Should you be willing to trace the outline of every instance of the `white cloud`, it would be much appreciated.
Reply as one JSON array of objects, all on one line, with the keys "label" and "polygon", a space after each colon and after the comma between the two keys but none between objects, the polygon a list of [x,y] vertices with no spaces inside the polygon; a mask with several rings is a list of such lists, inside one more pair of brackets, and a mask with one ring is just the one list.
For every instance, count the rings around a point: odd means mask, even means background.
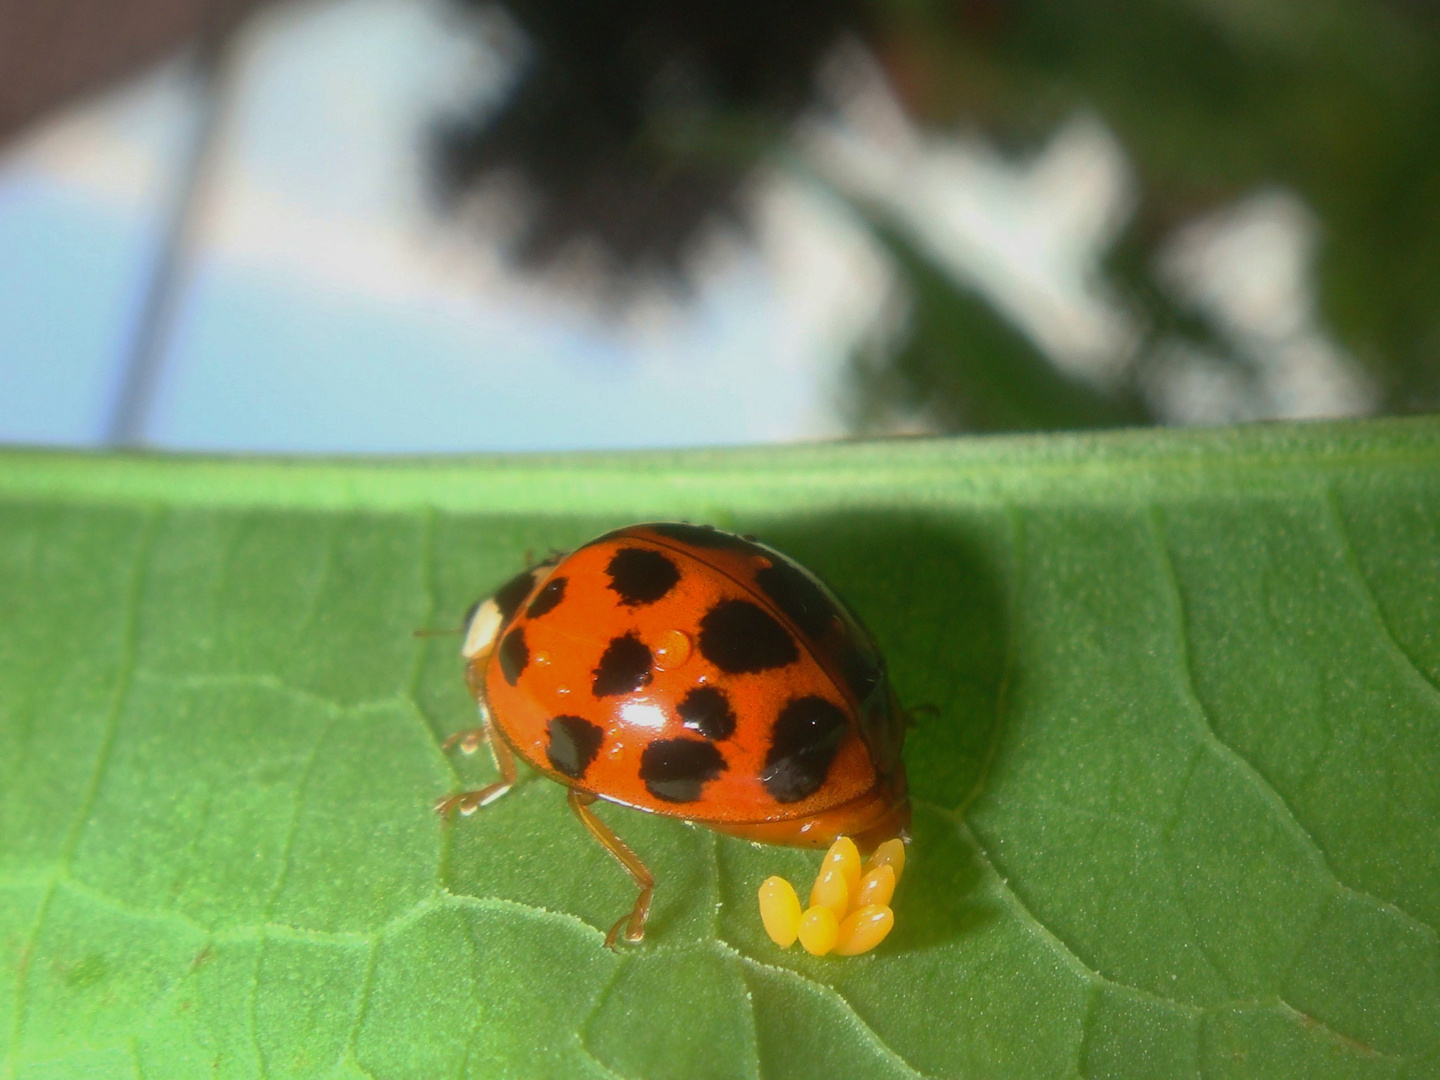
[{"label": "white cloud", "polygon": [[1082,115],[1059,129],[1042,151],[1026,162],[1002,158],[984,138],[923,134],[907,117],[871,61],[858,51],[847,50],[830,69],[827,84],[837,118],[813,125],[807,140],[813,161],[841,189],[884,212],[903,227],[911,239],[955,279],[980,291],[1027,333],[1060,367],[1103,383],[1122,376],[1132,357],[1137,338],[1133,322],[1102,285],[1099,260],[1128,216],[1132,199],[1129,169],[1122,150],[1107,128],[1094,117]]},{"label": "white cloud", "polygon": [[1317,221],[1300,199],[1288,191],[1268,189],[1183,227],[1162,254],[1161,269],[1179,296],[1213,319],[1235,346],[1253,362],[1260,399],[1259,415],[1281,418],[1310,418],[1368,414],[1376,408],[1377,392],[1363,371],[1321,327],[1316,305],[1313,266],[1318,237]]}]

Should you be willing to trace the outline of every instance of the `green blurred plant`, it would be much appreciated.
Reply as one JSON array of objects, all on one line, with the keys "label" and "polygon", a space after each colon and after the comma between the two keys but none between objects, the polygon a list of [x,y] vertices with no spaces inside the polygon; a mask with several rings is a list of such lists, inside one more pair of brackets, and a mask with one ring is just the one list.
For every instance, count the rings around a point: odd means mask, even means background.
[{"label": "green blurred plant", "polygon": [[[1156,340],[1174,334],[1224,353],[1213,328],[1178,303],[1157,273],[1157,253],[1181,224],[1268,186],[1293,189],[1317,215],[1322,243],[1317,270],[1322,321],[1375,379],[1384,412],[1414,412],[1440,407],[1440,11],[1430,4],[1352,0],[1234,2],[1225,0],[1075,4],[1054,0],[878,0],[879,24],[874,41],[891,81],[913,116],[932,128],[965,124],[1016,148],[1036,145],[1079,108],[1094,109],[1118,135],[1138,175],[1138,199],[1134,216],[1108,262],[1109,274]],[[925,315],[938,307],[921,305],[916,337],[935,335]],[[948,347],[958,352],[965,342],[952,335]],[[1014,372],[1026,370],[1017,349]]]},{"label": "green blurred plant", "polygon": [[874,53],[909,114],[929,131],[975,130],[1022,155],[1079,112],[1094,112],[1118,136],[1137,176],[1135,213],[1105,261],[1106,283],[1135,318],[1141,340],[1118,386],[1087,386],[1058,371],[994,306],[937,270],[893,225],[866,211],[911,289],[908,331],[856,358],[851,396],[858,431],[918,423],[939,431],[1083,427],[1153,421],[1158,412],[1145,393],[1147,375],[1164,348],[1189,344],[1228,368],[1255,399],[1247,414],[1268,414],[1248,356],[1207,313],[1185,306],[1159,272],[1159,255],[1181,226],[1265,189],[1293,191],[1317,219],[1319,321],[1369,374],[1381,412],[1416,412],[1440,407],[1440,11],[1420,0],[1121,0],[1101,5],[1049,0],[883,0],[779,9],[761,0],[607,1],[581,13],[559,0],[507,0],[506,6],[532,43],[509,103],[450,124],[441,142],[441,176],[452,195],[496,171],[519,174],[533,209],[515,252],[529,266],[552,262],[580,237],[611,253],[616,276],[680,276],[689,244],[717,221],[743,221],[744,180],[757,163],[780,155],[794,120],[814,105],[814,74],[838,42],[859,38]]}]

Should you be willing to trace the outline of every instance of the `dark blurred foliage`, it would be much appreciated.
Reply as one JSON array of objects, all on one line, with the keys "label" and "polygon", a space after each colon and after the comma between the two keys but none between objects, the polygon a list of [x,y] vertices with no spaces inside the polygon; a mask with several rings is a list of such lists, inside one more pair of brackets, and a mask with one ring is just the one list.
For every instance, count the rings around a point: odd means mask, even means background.
[{"label": "dark blurred foliage", "polygon": [[1326,324],[1377,379],[1386,412],[1421,411],[1440,407],[1440,5],[1420,0],[1122,0],[1097,5],[1045,0],[1021,3],[896,0],[886,3],[878,44],[893,82],[914,114],[929,124],[974,123],[1014,143],[1035,142],[1079,105],[1094,107],[1118,135],[1139,172],[1140,206],[1110,265],[1158,329],[1185,328],[1187,316],[1170,308],[1165,290],[1154,281],[1155,249],[1180,222],[1269,184],[1291,187],[1315,210],[1321,224],[1320,299]]},{"label": "dark blurred foliage", "polygon": [[[871,0],[867,3],[743,0],[507,0],[504,6],[530,38],[532,54],[512,100],[495,116],[454,124],[442,139],[442,177],[455,195],[496,171],[514,174],[535,203],[518,253],[528,265],[544,265],[575,239],[598,241],[621,269],[644,274],[679,268],[688,245],[715,219],[736,219],[743,178],[761,159],[781,149],[791,121],[810,105],[816,67],[839,39],[850,35],[868,43],[912,117],[933,129],[978,129],[1020,154],[1036,147],[1077,110],[1093,108],[1118,135],[1138,174],[1139,206],[1108,265],[1114,286],[1147,321],[1152,341],[1178,336],[1217,349],[1220,338],[1197,315],[1178,306],[1157,275],[1157,250],[1179,224],[1268,186],[1290,187],[1308,203],[1321,223],[1320,298],[1323,322],[1371,373],[1386,412],[1423,411],[1440,404],[1440,7],[1423,0],[1121,0],[1092,4],[1061,0]],[[942,430],[1076,427],[1150,419],[1134,385],[1106,394],[1062,376],[986,302],[954,285],[897,235],[876,229],[912,286],[909,334],[882,356],[856,359],[857,424],[870,429],[889,414],[918,416]]]},{"label": "dark blurred foliage", "polygon": [[520,83],[499,115],[454,123],[441,142],[442,185],[453,194],[494,171],[514,173],[533,205],[516,253],[523,265],[544,265],[579,236],[597,241],[625,270],[677,274],[691,240],[715,219],[737,220],[739,188],[757,160],[783,137],[788,123],[811,103],[814,69],[844,31],[860,27],[864,10],[855,0],[513,0],[503,5],[529,38],[533,49]]}]

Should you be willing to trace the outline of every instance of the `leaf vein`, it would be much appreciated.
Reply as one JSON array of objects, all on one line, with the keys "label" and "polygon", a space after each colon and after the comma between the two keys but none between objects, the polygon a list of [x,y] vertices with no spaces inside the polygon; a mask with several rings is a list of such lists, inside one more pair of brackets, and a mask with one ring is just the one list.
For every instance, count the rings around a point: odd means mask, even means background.
[{"label": "leaf vein", "polygon": [[1012,564],[1006,600],[1006,639],[1001,678],[997,688],[994,720],[980,769],[970,790],[954,811],[963,818],[985,789],[998,754],[1010,708],[1010,695],[1018,648],[1016,618],[1022,570],[1022,553],[1024,534],[1024,524],[1017,508],[1006,506],[1006,515],[1010,522],[1012,535],[1010,546]]},{"label": "leaf vein", "polygon": [[15,1080],[21,1055],[21,1039],[26,1003],[25,999],[28,986],[28,973],[35,946],[59,883],[53,881],[37,907],[35,918],[17,955],[15,988],[12,999],[12,1012],[7,1071],[10,1080]]},{"label": "leaf vein", "polygon": [[1440,686],[1401,643],[1387,619],[1360,560],[1354,540],[1339,503],[1339,496],[1332,485],[1328,490],[1327,504],[1332,524],[1337,534],[1345,564],[1353,576],[1376,624],[1391,649],[1418,678],[1430,696],[1440,700]]},{"label": "leaf vein", "polygon": [[12,1003],[9,1074],[14,1079],[19,1059],[30,958],[62,876],[67,874],[86,822],[92,810],[112,755],[121,713],[133,680],[138,641],[139,615],[143,600],[146,568],[153,551],[164,511],[152,508],[145,516],[130,569],[124,609],[119,668],[115,689],[107,709],[95,762],[60,852],[59,871],[37,909],[36,917],[21,948]]},{"label": "leaf vein", "polygon": [[146,517],[132,567],[126,600],[119,672],[115,689],[106,716],[95,763],[63,846],[60,861],[61,873],[67,873],[86,821],[93,810],[104,775],[109,766],[117,736],[120,716],[133,684],[138,642],[139,614],[142,606],[147,565],[154,547],[163,511],[155,510]]},{"label": "leaf vein", "polygon": [[[1225,966],[1221,963],[1205,937],[1200,932],[1197,914],[1181,878],[1181,868],[1175,853],[1175,844],[1167,842],[1161,846],[1163,858],[1171,876],[1174,894],[1177,898],[1191,937],[1205,963],[1230,993],[1235,993],[1235,987]],[[1195,766],[1187,770],[1184,781],[1177,795],[1174,825],[1167,831],[1166,840],[1170,840],[1175,829],[1184,817],[1184,811],[1203,750],[1195,755]]]},{"label": "leaf vein", "polygon": [[273,910],[291,870],[293,851],[298,835],[304,808],[304,795],[319,759],[321,749],[327,741],[336,723],[336,718],[332,716],[325,724],[303,763],[297,781],[294,796],[294,806],[279,856],[280,866],[273,885],[262,908],[263,917],[266,923],[270,921]]},{"label": "leaf vein", "polygon": [[1437,936],[1434,928],[1396,903],[1374,895],[1342,879],[1334,869],[1319,842],[1303,824],[1295,811],[1278,789],[1260,769],[1220,737],[1207,707],[1199,695],[1184,614],[1184,598],[1158,510],[1152,506],[1150,516],[1153,537],[1159,554],[1159,561],[1168,582],[1185,690],[1195,707],[1193,712],[1201,738],[1221,760],[1238,769],[1249,781],[1260,796],[1269,803],[1283,825],[1296,837],[1314,865],[1335,887],[1397,915],[1433,939]]},{"label": "leaf vein", "polygon": [[496,896],[478,896],[452,893],[442,889],[433,896],[420,901],[405,912],[401,913],[382,929],[381,934],[388,934],[398,925],[423,917],[429,911],[446,907],[466,908],[515,914],[559,923],[567,929],[603,941],[603,932],[575,915]]},{"label": "leaf vein", "polygon": [[1093,981],[1087,1000],[1085,1012],[1080,1025],[1081,1037],[1079,1043],[1075,1068],[1076,1075],[1088,1080],[1089,1074],[1086,1066],[1090,1044],[1093,1035],[1096,1011],[1099,1005],[1102,988],[1100,983]]},{"label": "leaf vein", "polygon": [[355,1018],[350,1027],[342,1059],[367,1072],[359,1065],[358,1046],[359,1035],[368,1016],[378,965],[380,941],[378,935],[370,943],[365,967],[358,996]]},{"label": "leaf vein", "polygon": [[743,965],[766,971],[779,977],[791,979],[811,988],[815,992],[838,1003],[864,1038],[885,1057],[919,1080],[937,1080],[930,1075],[918,1069],[899,1053],[862,1018],[849,1000],[832,986],[818,981],[794,969],[769,963],[747,954],[725,942],[719,941],[717,945],[735,956]]},{"label": "leaf vein", "polygon": [[1129,995],[1158,1004],[1179,1009],[1191,1015],[1198,1015],[1204,1011],[1205,1007],[1167,997],[1146,989],[1121,982],[1106,975],[1088,964],[1055,932],[1036,916],[1005,877],[999,873],[989,852],[973,831],[964,821],[955,820],[954,825],[962,837],[973,847],[991,875],[998,893],[1034,934],[1052,948],[1075,973],[1088,980],[1097,981]]},{"label": "leaf vein", "polygon": [[1318,1018],[1294,1007],[1284,997],[1276,996],[1274,1001],[1283,1015],[1306,1028],[1318,1031],[1352,1051],[1366,1057],[1403,1065],[1409,1062],[1411,1058],[1378,1050],[1358,1039],[1337,1030]]},{"label": "leaf vein", "polygon": [[580,1043],[586,1054],[594,1060],[600,1061],[589,1044],[589,1032],[596,1017],[613,991],[623,973],[633,961],[629,955],[621,957],[619,962],[615,964],[605,980],[597,989],[591,1000],[589,1009],[576,1027],[576,1033]]},{"label": "leaf vein", "polygon": [[257,942],[248,1003],[249,1036],[260,1072],[261,1077],[268,1076],[268,1065],[259,1034],[258,1002],[260,991],[260,972],[265,946],[263,935]]}]

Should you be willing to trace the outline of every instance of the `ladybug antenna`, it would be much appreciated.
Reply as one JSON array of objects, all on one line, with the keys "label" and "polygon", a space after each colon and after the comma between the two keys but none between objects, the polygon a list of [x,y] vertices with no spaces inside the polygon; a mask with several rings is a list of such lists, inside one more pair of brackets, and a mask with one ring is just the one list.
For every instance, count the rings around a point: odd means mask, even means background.
[{"label": "ladybug antenna", "polygon": [[525,569],[532,571],[542,568],[547,568],[558,564],[570,552],[551,546],[547,551],[544,558],[536,560],[534,548],[527,548],[524,554]]}]

